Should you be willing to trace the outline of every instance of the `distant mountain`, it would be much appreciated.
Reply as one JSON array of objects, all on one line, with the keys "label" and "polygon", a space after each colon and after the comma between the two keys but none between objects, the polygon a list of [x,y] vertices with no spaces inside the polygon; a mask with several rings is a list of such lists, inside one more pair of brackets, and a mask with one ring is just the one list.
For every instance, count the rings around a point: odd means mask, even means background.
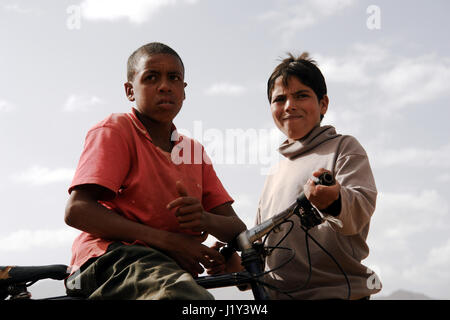
[{"label": "distant mountain", "polygon": [[400,289],[400,290],[395,291],[389,295],[387,296],[379,296],[375,295],[372,299],[377,300],[434,300],[434,299],[423,294]]}]

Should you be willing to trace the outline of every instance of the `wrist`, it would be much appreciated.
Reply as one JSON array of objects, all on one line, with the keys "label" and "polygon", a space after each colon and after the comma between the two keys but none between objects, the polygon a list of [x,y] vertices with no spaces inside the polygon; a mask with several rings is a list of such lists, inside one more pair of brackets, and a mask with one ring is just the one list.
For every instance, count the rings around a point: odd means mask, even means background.
[{"label": "wrist", "polygon": [[213,228],[214,219],[213,218],[212,213],[205,211],[203,211],[203,225],[204,227],[202,231],[204,232],[208,232],[210,233]]},{"label": "wrist", "polygon": [[148,226],[149,230],[145,234],[144,242],[148,245],[157,249],[166,251],[170,251],[176,248],[177,244],[176,238],[176,234],[166,231],[152,228]]},{"label": "wrist", "polygon": [[341,197],[339,192],[337,199],[333,202],[326,208],[320,211],[322,211],[322,212],[336,217],[337,216],[340,214],[342,204],[341,203]]}]

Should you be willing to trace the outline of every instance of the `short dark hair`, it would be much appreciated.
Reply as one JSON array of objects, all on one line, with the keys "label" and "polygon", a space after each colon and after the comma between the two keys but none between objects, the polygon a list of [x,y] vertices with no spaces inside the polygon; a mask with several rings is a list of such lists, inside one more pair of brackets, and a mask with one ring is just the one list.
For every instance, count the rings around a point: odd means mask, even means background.
[{"label": "short dark hair", "polygon": [[182,60],[178,53],[170,47],[162,43],[158,42],[153,42],[146,44],[137,49],[132,53],[128,59],[127,64],[127,81],[133,81],[136,71],[136,65],[139,60],[144,54],[149,56],[159,54],[169,54],[174,56],[178,58],[182,66],[184,72],[184,65]]},{"label": "short dark hair", "polygon": [[282,60],[282,62],[275,68],[268,81],[267,88],[267,93],[269,101],[271,104],[272,93],[276,79],[281,76],[282,77],[283,85],[287,86],[288,84],[289,77],[296,77],[301,82],[312,89],[316,95],[319,101],[327,94],[327,89],[324,77],[323,76],[315,61],[310,58],[308,52],[304,52],[296,58],[295,56],[288,52],[288,57]]}]

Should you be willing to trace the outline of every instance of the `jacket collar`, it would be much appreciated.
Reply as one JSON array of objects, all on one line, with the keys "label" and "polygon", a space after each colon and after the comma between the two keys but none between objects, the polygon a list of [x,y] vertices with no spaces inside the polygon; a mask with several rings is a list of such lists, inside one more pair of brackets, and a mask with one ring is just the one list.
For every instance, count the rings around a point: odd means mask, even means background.
[{"label": "jacket collar", "polygon": [[306,136],[300,139],[293,142],[290,142],[287,140],[282,143],[278,150],[282,155],[290,159],[292,159],[312,149],[327,140],[340,136],[340,134],[337,134],[334,127],[329,125],[323,126],[317,126],[310,131]]}]

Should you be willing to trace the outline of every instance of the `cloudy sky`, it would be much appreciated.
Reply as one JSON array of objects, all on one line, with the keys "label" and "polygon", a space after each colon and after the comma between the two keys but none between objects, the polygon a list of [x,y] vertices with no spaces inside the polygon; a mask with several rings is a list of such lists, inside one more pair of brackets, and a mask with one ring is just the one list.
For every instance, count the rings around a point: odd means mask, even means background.
[{"label": "cloudy sky", "polygon": [[[437,299],[450,299],[450,218],[449,213],[450,151],[449,130],[450,72],[450,47],[447,32],[450,28],[447,15],[450,5],[447,1],[371,1],[339,0],[301,1],[140,0],[117,1],[109,0],[31,1],[5,0],[0,3],[0,143],[2,151],[0,159],[0,264],[33,265],[40,264],[69,263],[71,244],[78,232],[63,223],[64,207],[68,197],[67,190],[80,155],[87,130],[112,112],[129,112],[132,106],[125,98],[123,86],[128,55],[137,47],[151,41],[165,42],[182,56],[186,68],[187,98],[175,122],[178,128],[204,143],[225,186],[236,201],[234,207],[248,226],[252,225],[259,196],[269,167],[280,159],[275,149],[283,137],[274,129],[265,92],[267,78],[286,52],[298,54],[306,50],[317,61],[327,80],[331,105],[323,123],[334,125],[339,133],[355,135],[368,152],[379,192],[377,206],[368,240],[371,251],[364,263],[379,274],[384,286],[382,296],[399,289],[420,292]],[[48,281],[33,288],[35,297],[62,293],[61,284]],[[248,298],[249,294],[228,289],[216,291],[217,298]]]}]

